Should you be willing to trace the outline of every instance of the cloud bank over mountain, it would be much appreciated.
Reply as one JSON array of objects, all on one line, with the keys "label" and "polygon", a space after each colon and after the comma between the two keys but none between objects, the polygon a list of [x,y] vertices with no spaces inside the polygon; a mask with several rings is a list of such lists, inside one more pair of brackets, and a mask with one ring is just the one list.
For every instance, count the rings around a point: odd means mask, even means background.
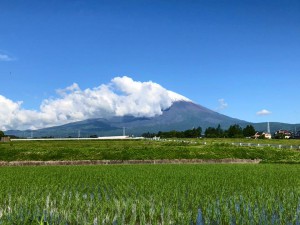
[{"label": "cloud bank over mountain", "polygon": [[114,116],[119,116],[130,115],[138,117],[151,117],[161,115],[162,111],[170,107],[174,101],[184,100],[191,101],[185,97],[166,89],[160,85],[151,81],[145,82],[135,81],[128,76],[113,78],[110,83],[101,85],[90,89],[81,90],[78,84],[75,83],[64,89],[57,90],[58,97],[54,99],[51,98],[43,100],[39,110],[27,110],[22,108],[22,101],[16,102],[9,99],[4,96],[0,95],[0,130],[17,129],[35,129],[58,125],[91,118],[106,118]]}]

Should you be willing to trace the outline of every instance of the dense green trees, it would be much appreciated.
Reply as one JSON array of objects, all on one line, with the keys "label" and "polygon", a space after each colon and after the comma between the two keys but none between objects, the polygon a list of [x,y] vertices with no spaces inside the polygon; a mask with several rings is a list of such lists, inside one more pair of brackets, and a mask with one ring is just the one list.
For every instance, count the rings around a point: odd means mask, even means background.
[{"label": "dense green trees", "polygon": [[[237,124],[232,125],[227,129],[229,130],[224,130],[222,129],[220,123],[216,128],[214,127],[208,127],[204,132],[204,136],[207,138],[238,138],[249,137],[253,136],[256,132],[253,126],[252,125],[248,125],[244,128]],[[194,128],[189,130],[183,131],[178,131],[174,130],[166,132],[161,131],[157,133],[145,133],[141,136],[148,138],[158,137],[165,138],[193,138],[200,137],[202,133],[202,129],[203,128],[199,127],[198,128]]]},{"label": "dense green trees", "polygon": [[252,125],[248,125],[243,129],[237,124],[233,125],[232,125],[227,129],[229,130],[223,130],[219,124],[217,128],[212,127],[208,127],[205,131],[204,133],[205,137],[210,138],[235,138],[250,137],[254,135],[256,131]]},{"label": "dense green trees", "polygon": [[4,137],[4,132],[0,130],[0,138],[3,137]]},{"label": "dense green trees", "polygon": [[157,136],[157,137],[166,138],[195,138],[200,137],[202,132],[202,128],[200,127],[196,128],[195,128],[183,131],[178,131],[174,130],[166,132],[159,131],[156,135],[156,133],[146,133],[142,134],[143,137],[150,138]]},{"label": "dense green trees", "polygon": [[255,135],[256,132],[254,127],[252,125],[248,125],[243,129],[243,133],[244,137],[251,137],[251,136]]},{"label": "dense green trees", "polygon": [[222,129],[221,128],[220,123],[217,128],[209,127],[205,130],[205,134],[204,132],[205,137],[212,138],[221,138],[226,136],[226,134],[224,130]]},{"label": "dense green trees", "polygon": [[239,138],[243,137],[243,131],[241,127],[239,125],[235,124],[236,125],[231,125],[228,130],[227,133],[229,138]]}]

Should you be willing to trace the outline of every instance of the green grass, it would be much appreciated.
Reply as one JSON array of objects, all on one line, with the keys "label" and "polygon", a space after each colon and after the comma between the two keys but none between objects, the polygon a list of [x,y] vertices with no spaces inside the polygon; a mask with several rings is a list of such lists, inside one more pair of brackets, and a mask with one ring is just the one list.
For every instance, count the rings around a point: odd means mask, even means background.
[{"label": "green grass", "polygon": [[[300,145],[300,140],[259,140],[237,139],[195,139],[190,143],[184,142],[180,140],[163,142],[144,140],[111,140],[107,141],[99,140],[59,141],[19,141],[7,143],[0,143],[0,161],[23,161],[28,160],[47,161],[52,160],[56,161],[61,160],[129,160],[134,159],[138,160],[153,159],[222,159],[226,158],[251,159],[262,159],[262,162],[293,163],[300,163],[300,152],[297,150],[272,148],[273,147],[248,147],[234,146],[229,143],[236,142],[243,142]],[[206,141],[206,145],[202,144]]]},{"label": "green grass", "polygon": [[0,224],[65,224],[116,224],[211,224],[300,224],[300,165],[282,165],[274,164],[246,165],[217,165],[146,165],[100,166],[38,167],[0,167]]}]

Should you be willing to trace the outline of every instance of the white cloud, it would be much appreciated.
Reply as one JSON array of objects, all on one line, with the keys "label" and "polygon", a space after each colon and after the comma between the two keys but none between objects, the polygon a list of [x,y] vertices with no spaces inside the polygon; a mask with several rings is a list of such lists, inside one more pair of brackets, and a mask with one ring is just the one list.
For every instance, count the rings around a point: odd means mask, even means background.
[{"label": "white cloud", "polygon": [[263,116],[271,114],[272,112],[269,111],[265,109],[258,111],[256,114],[260,116]]},{"label": "white cloud", "polygon": [[223,98],[222,99],[218,99],[219,105],[217,109],[217,111],[223,110],[227,108],[228,106],[228,102],[227,104]]},{"label": "white cloud", "polygon": [[145,82],[134,81],[127,76],[113,78],[109,84],[103,84],[97,87],[90,89],[81,90],[78,84],[75,83],[64,89],[57,90],[59,97],[55,99],[46,99],[41,103],[39,111],[22,109],[22,102],[14,102],[0,95],[0,130],[14,129],[41,128],[92,118],[105,118],[113,116],[119,116],[130,115],[138,117],[151,117],[162,114],[162,110],[169,108],[174,101],[182,100],[189,101],[190,100],[176,93],[169,91],[158,84],[151,81]]},{"label": "white cloud", "polygon": [[0,52],[0,61],[13,61],[14,59],[6,54],[1,54]]}]

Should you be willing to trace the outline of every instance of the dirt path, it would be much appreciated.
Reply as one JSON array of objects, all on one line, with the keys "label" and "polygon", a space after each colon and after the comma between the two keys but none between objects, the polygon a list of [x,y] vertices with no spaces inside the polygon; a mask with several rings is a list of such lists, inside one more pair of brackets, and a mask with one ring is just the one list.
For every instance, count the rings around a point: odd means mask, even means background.
[{"label": "dirt path", "polygon": [[255,160],[247,159],[177,159],[169,160],[163,159],[165,160],[89,160],[67,161],[12,161],[8,162],[4,161],[0,161],[0,166],[47,166],[68,165],[120,165],[143,164],[256,164],[260,163],[261,159],[253,159]]}]

